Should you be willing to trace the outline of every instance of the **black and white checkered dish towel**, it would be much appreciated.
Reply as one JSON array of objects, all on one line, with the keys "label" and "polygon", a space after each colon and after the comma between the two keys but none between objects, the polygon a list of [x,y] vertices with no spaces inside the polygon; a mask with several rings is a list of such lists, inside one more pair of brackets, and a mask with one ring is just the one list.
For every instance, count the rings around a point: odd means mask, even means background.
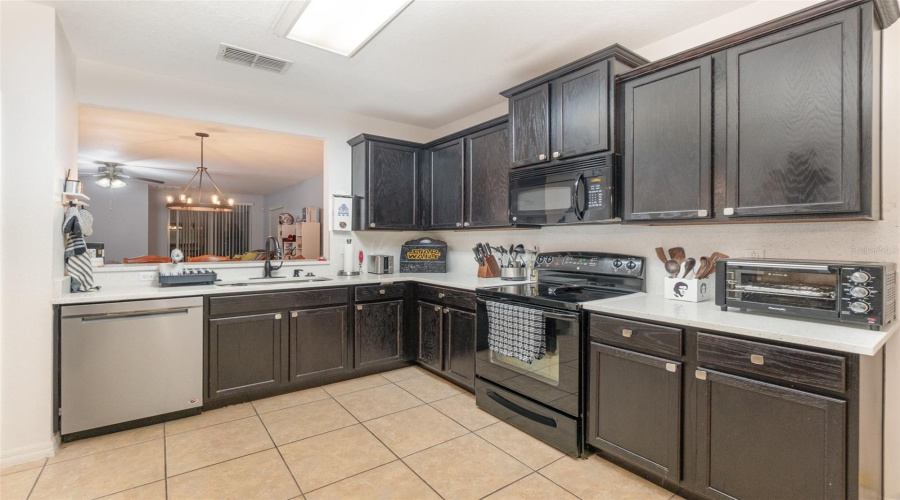
[{"label": "black and white checkered dish towel", "polygon": [[489,327],[488,334],[488,342],[490,350],[506,356],[513,357],[527,363],[544,358],[547,350],[543,312],[539,309],[514,305],[506,303],[486,301]]}]

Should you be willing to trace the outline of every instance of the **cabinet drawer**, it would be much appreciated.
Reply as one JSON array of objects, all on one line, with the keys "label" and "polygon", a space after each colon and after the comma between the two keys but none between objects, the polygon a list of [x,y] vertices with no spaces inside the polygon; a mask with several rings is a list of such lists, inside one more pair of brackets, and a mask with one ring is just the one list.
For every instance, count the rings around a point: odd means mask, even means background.
[{"label": "cabinet drawer", "polygon": [[735,339],[711,334],[697,333],[697,359],[699,364],[715,366],[773,378],[785,381],[823,389],[841,392],[845,392],[846,366],[846,359],[841,356],[824,354],[798,349],[771,345],[753,341]]},{"label": "cabinet drawer", "polygon": [[681,329],[592,314],[590,324],[590,332],[592,339],[606,343],[635,350],[678,357],[682,356],[682,341],[683,333]]},{"label": "cabinet drawer", "polygon": [[358,286],[355,290],[355,301],[360,302],[404,298],[405,285],[401,284],[394,284],[392,285]]},{"label": "cabinet drawer", "polygon": [[213,316],[227,314],[239,314],[255,312],[294,309],[331,305],[345,304],[349,302],[349,288],[344,287],[340,288],[316,289],[298,291],[237,295],[213,297],[209,298],[209,314]]},{"label": "cabinet drawer", "polygon": [[476,297],[475,293],[461,290],[423,285],[418,285],[418,299],[463,309],[476,310]]}]

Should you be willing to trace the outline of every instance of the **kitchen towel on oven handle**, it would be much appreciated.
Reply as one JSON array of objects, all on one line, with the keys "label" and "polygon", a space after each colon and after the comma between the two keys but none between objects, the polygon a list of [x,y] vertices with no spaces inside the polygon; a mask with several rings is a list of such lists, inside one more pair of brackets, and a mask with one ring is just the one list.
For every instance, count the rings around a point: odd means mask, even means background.
[{"label": "kitchen towel on oven handle", "polygon": [[513,357],[527,363],[544,358],[547,351],[544,316],[541,309],[519,306],[501,302],[487,301],[486,306],[488,317],[488,342],[490,350],[506,356]]}]

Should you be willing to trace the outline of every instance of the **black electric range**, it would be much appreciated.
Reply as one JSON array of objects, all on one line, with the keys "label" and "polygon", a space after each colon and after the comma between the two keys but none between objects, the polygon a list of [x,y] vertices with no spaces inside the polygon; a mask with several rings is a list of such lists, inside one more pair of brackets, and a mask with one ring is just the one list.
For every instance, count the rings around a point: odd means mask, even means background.
[{"label": "black electric range", "polygon": [[[592,252],[557,252],[540,254],[537,259],[538,281],[534,283],[504,285],[477,289],[476,403],[479,407],[567,453],[578,456],[583,453],[583,420],[585,404],[582,397],[585,380],[584,362],[586,346],[581,303],[644,291],[644,258]],[[526,308],[530,314],[538,313],[542,319],[541,350],[540,355],[523,360],[492,349],[489,310],[498,306],[490,302]],[[522,342],[534,342],[534,333],[522,329]],[[510,323],[502,315],[494,320],[502,322],[507,341]]]}]

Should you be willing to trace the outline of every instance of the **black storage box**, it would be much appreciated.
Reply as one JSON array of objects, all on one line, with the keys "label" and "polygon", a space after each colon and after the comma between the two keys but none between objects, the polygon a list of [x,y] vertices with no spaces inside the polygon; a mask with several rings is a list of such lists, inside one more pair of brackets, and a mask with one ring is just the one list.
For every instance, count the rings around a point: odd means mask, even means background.
[{"label": "black storage box", "polygon": [[399,270],[400,273],[447,273],[447,243],[429,238],[420,238],[420,239],[408,241],[402,245],[401,252]]}]

